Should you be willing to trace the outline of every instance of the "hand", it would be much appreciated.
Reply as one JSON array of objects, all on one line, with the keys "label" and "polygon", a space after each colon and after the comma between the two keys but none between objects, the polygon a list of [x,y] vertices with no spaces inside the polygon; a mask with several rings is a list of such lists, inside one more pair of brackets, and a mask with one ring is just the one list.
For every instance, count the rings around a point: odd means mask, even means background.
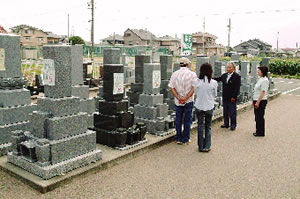
[{"label": "hand", "polygon": [[231,98],[231,102],[233,103],[237,101],[236,100],[235,98]]},{"label": "hand", "polygon": [[256,102],[254,106],[256,110],[257,109],[259,108],[259,102]]},{"label": "hand", "polygon": [[180,104],[185,104],[187,100],[187,99],[183,97],[184,98],[180,98],[179,101]]}]

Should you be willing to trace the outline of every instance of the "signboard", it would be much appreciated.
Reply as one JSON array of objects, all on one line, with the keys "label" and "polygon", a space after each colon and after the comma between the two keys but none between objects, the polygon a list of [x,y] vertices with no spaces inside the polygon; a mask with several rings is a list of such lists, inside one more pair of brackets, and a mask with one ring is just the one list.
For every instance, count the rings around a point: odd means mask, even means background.
[{"label": "signboard", "polygon": [[153,73],[153,88],[159,88],[161,83],[161,71],[159,70],[154,70]]},{"label": "signboard", "polygon": [[54,86],[55,84],[55,71],[54,60],[50,59],[44,59],[43,67],[42,71],[43,77],[43,85]]},{"label": "signboard", "polygon": [[114,73],[114,82],[113,95],[119,94],[123,94],[124,92],[124,73]]},{"label": "signboard", "polygon": [[192,35],[190,34],[184,34],[182,35],[181,46],[181,55],[183,55],[187,56],[192,55]]},{"label": "signboard", "polygon": [[1,48],[0,49],[0,71],[5,71],[5,49]]}]

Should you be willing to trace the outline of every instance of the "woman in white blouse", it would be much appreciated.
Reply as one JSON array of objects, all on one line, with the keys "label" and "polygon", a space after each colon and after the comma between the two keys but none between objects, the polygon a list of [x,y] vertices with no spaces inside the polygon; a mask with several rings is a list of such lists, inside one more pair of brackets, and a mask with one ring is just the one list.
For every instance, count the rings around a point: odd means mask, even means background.
[{"label": "woman in white blouse", "polygon": [[[195,102],[196,113],[198,120],[198,148],[199,152],[209,152],[211,145],[211,126],[213,113],[215,102],[215,98],[217,95],[217,85],[218,87],[217,81],[212,79],[212,75],[213,71],[211,65],[205,62],[200,69],[200,74],[194,84]],[[203,132],[205,128],[205,139],[203,136]]]},{"label": "woman in white blouse", "polygon": [[253,98],[253,102],[255,118],[256,126],[256,132],[252,134],[255,136],[265,136],[265,120],[264,118],[265,110],[267,103],[268,91],[269,85],[269,81],[267,77],[268,71],[268,67],[264,66],[260,66],[262,67],[258,67],[258,71],[257,71],[259,78],[257,82],[254,87]]}]

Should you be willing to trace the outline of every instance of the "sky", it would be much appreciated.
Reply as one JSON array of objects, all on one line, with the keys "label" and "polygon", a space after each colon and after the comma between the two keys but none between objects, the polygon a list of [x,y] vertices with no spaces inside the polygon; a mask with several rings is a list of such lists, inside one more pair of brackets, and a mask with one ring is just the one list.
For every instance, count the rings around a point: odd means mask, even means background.
[{"label": "sky", "polygon": [[[250,0],[246,1],[242,0],[192,0],[188,1],[172,0],[153,0],[149,1],[137,0],[94,0],[95,4],[95,11],[94,22],[95,26],[94,35],[94,40],[96,44],[102,39],[114,33],[123,35],[124,31],[128,28],[137,29],[147,29],[157,36],[169,35],[175,37],[176,34],[180,39],[182,34],[188,34],[204,31],[203,23],[205,20],[205,32],[218,36],[217,43],[227,46],[228,42],[228,22],[231,18],[231,37],[230,42],[231,46],[238,45],[241,41],[245,41],[256,38],[260,39],[270,44],[275,48],[277,47],[277,39],[278,37],[279,48],[296,48],[296,42],[300,43],[300,0]],[[91,26],[91,11],[88,6],[89,0],[53,0],[49,1],[41,0],[1,0],[0,7],[0,24],[7,30],[12,27],[22,24],[26,24],[46,31],[50,31],[56,34],[63,35],[68,35],[68,13],[69,15],[69,34],[82,37],[85,41],[91,41],[91,36],[90,32]]]}]

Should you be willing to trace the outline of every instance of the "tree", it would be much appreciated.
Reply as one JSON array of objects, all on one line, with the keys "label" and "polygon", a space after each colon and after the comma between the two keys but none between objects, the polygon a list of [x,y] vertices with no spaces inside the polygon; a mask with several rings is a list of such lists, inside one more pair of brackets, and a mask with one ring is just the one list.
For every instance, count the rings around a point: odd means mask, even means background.
[{"label": "tree", "polygon": [[85,46],[85,43],[83,39],[79,36],[73,36],[69,38],[69,43],[71,43],[73,45],[77,44],[81,44]]}]

